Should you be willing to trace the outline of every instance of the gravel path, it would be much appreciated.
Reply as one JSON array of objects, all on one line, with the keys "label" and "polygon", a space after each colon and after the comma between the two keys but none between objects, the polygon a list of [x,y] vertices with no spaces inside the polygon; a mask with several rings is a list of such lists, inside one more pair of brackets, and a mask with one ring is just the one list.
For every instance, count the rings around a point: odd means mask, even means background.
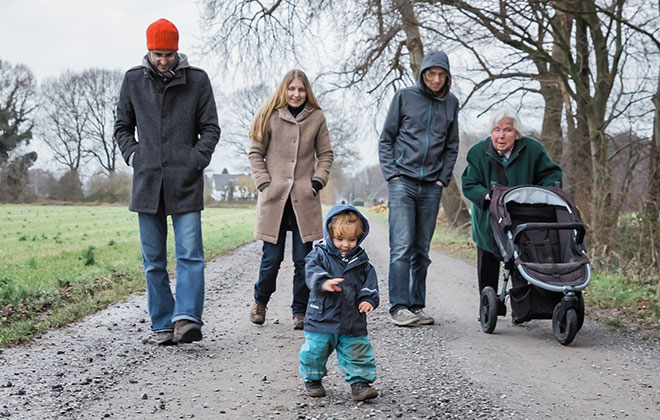
[{"label": "gravel path", "polygon": [[476,268],[438,253],[433,253],[427,293],[428,312],[436,316],[437,324],[429,327],[401,328],[391,326],[387,313],[387,230],[374,222],[365,246],[380,277],[382,306],[369,317],[370,336],[375,349],[379,378],[374,385],[381,393],[376,400],[354,404],[334,356],[329,360],[329,375],[324,381],[329,396],[319,399],[308,398],[298,372],[297,353],[304,340],[301,331],[292,330],[289,307],[291,290],[292,264],[288,259],[282,264],[279,288],[271,301],[264,326],[254,326],[248,319],[253,284],[257,274],[261,246],[255,242],[208,262],[204,336],[202,343],[159,348],[151,341],[145,296],[138,295],[62,330],[52,331],[30,344],[4,350],[0,355],[0,419],[338,419],[467,419],[614,418],[647,419],[660,417],[660,361],[657,342],[647,342],[634,335],[624,336],[588,319],[572,345],[565,348],[555,342],[549,321],[534,321],[523,326],[513,326],[508,318],[500,318],[494,335],[483,334],[477,321]]}]

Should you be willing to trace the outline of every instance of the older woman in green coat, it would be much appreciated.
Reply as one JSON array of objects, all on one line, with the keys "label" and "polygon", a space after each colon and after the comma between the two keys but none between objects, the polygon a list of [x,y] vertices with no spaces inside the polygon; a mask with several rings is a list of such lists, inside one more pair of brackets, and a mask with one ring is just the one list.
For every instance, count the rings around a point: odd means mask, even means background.
[{"label": "older woman in green coat", "polygon": [[479,293],[487,286],[491,286],[494,290],[498,290],[499,269],[501,259],[489,225],[490,188],[493,182],[506,186],[527,185],[531,184],[545,186],[561,185],[562,173],[560,167],[551,160],[543,147],[537,140],[520,134],[521,126],[518,115],[512,111],[504,110],[495,113],[492,118],[491,136],[477,143],[467,152],[467,166],[462,175],[462,192],[472,203],[471,217],[473,238],[478,247],[478,271]]}]

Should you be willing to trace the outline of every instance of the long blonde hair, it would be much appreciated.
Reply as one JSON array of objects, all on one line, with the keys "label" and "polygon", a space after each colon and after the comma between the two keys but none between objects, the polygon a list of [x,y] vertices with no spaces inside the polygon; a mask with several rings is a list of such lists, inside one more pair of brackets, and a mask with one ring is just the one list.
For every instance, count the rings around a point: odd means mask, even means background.
[{"label": "long blonde hair", "polygon": [[321,109],[321,108],[312,90],[311,85],[305,73],[302,70],[294,69],[287,72],[276,91],[266,102],[260,109],[255,116],[249,130],[249,138],[259,142],[264,139],[268,122],[273,111],[287,106],[287,93],[289,85],[295,78],[301,80],[306,91],[306,102],[316,109]]}]

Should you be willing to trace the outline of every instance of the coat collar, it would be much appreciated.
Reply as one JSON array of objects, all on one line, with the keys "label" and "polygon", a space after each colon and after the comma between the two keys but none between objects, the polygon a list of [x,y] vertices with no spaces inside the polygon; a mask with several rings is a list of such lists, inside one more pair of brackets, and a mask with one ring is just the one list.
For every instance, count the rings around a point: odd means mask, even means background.
[{"label": "coat collar", "polygon": [[[520,137],[519,139],[515,141],[513,149],[509,158],[508,157],[508,162],[514,161],[520,153],[525,147],[524,137]],[[502,166],[500,155],[494,148],[492,144],[492,140],[489,136],[486,140],[487,141],[486,154],[497,162]]]},{"label": "coat collar", "polygon": [[[178,66],[174,78],[168,82],[163,84],[165,90],[174,86],[186,84],[187,78],[187,73],[186,69],[190,67],[187,63],[187,59],[184,65],[179,64],[179,68]],[[146,60],[146,56],[143,62],[142,67],[145,77],[152,80],[156,83],[156,77],[153,72],[145,62]]]},{"label": "coat collar", "polygon": [[316,109],[309,104],[306,104],[304,109],[294,118],[287,106],[278,109],[278,114],[281,119],[294,123],[301,122],[306,118]]}]

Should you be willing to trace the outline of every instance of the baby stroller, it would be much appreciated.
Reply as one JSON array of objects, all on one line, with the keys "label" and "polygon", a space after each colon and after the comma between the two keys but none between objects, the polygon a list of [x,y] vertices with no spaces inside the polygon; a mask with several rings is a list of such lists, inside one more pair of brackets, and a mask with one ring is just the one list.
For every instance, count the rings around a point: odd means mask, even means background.
[{"label": "baby stroller", "polygon": [[[503,286],[499,295],[490,287],[485,287],[481,293],[480,308],[480,320],[483,331],[490,334],[494,331],[498,315],[506,315],[505,297],[509,294],[514,324],[535,319],[551,319],[555,337],[563,345],[570,344],[582,326],[584,319],[584,305],[581,292],[590,283],[590,267],[584,244],[585,228],[578,211],[559,187],[545,187],[528,185],[509,187],[494,186],[491,194],[490,213],[490,226],[504,262]],[[512,288],[507,291],[507,283],[510,276],[512,281]]]}]

